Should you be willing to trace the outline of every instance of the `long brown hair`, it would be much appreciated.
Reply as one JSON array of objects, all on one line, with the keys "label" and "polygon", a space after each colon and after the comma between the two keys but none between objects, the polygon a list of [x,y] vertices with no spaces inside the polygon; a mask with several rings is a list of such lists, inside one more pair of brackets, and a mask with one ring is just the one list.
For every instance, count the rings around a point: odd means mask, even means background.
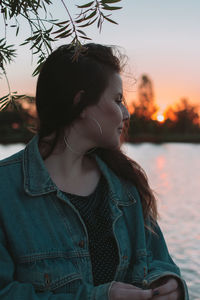
[{"label": "long brown hair", "polygon": [[[39,120],[38,132],[39,136],[39,143],[44,145],[44,138],[54,133],[55,135],[51,142],[46,145],[44,153],[42,154],[44,159],[48,157],[52,152],[63,129],[74,121],[86,107],[92,104],[98,103],[101,95],[107,86],[110,75],[114,72],[121,72],[124,65],[124,61],[120,55],[116,54],[116,48],[91,43],[84,46],[84,52],[81,52],[75,61],[73,57],[75,50],[73,46],[69,45],[61,46],[53,52],[47,59],[42,68],[37,82],[36,99],[36,104]],[[145,221],[149,218],[154,222],[157,218],[157,211],[156,200],[148,182],[147,176],[143,170],[136,162],[125,155],[121,149],[107,149],[97,148],[96,152],[103,160],[119,177],[131,182],[136,186],[140,195],[143,209],[143,213]],[[75,107],[73,100],[76,94],[80,89],[85,91],[79,103]]]},{"label": "long brown hair", "polygon": [[138,163],[126,155],[119,149],[114,150],[106,149],[97,149],[97,153],[101,158],[117,176],[126,180],[134,184],[138,190],[141,200],[145,222],[149,217],[153,225],[157,219],[157,214],[158,216],[157,209],[156,200],[154,194],[149,185],[147,176],[145,172]]}]

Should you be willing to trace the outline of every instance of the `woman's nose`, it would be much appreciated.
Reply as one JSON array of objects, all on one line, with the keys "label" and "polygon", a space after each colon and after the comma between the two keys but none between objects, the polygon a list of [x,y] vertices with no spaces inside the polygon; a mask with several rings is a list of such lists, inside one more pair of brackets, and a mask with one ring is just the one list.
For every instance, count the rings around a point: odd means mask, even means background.
[{"label": "woman's nose", "polygon": [[123,108],[123,121],[128,120],[130,118],[130,114],[128,110],[124,105]]}]

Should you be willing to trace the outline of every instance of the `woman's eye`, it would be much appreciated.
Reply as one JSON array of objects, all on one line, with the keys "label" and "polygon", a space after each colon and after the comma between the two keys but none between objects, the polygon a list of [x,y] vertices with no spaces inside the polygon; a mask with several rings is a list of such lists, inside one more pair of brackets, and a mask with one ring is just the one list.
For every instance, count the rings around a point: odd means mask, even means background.
[{"label": "woman's eye", "polygon": [[122,104],[122,100],[118,100],[115,102],[119,104],[118,105]]}]

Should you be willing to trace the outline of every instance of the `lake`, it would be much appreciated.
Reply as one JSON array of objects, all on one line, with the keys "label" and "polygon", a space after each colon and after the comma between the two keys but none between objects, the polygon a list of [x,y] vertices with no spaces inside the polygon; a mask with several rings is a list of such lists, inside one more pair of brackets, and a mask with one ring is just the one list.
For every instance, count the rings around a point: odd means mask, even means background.
[{"label": "lake", "polygon": [[[200,144],[169,143],[158,145],[147,143],[135,145],[125,144],[123,147],[124,152],[133,159],[137,161],[145,170],[149,179],[150,185],[156,194],[158,201],[159,215],[160,213],[159,223],[161,227],[168,245],[169,251],[175,261],[180,268],[183,276],[187,283],[191,300],[200,300]],[[14,145],[0,145],[0,159],[6,157],[23,148],[24,144],[18,144]]]}]

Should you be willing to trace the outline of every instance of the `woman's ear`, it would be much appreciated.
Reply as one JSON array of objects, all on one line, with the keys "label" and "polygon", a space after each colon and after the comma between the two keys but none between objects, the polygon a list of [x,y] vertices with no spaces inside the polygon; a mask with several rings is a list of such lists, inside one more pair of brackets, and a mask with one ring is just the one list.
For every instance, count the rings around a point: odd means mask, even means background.
[{"label": "woman's ear", "polygon": [[86,93],[85,92],[84,90],[81,90],[77,92],[73,100],[73,102],[75,106],[78,105],[81,100],[82,94]]},{"label": "woman's ear", "polygon": [[[81,90],[77,92],[74,98],[74,102],[73,102],[75,106],[79,104],[81,100],[82,96],[85,92],[84,90]],[[81,112],[80,116],[81,118],[85,118],[86,116],[86,114],[85,109]]]}]

